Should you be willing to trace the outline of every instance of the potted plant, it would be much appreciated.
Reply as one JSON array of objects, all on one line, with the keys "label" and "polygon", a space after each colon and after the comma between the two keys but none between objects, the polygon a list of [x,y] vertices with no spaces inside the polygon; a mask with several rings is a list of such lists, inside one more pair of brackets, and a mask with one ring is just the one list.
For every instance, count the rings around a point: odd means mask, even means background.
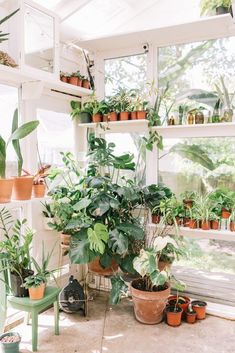
[{"label": "potted plant", "polygon": [[43,198],[45,195],[46,188],[45,179],[49,174],[48,171],[50,169],[51,165],[44,165],[46,166],[41,166],[38,171],[34,176],[33,183],[32,196],[35,198]]},{"label": "potted plant", "polygon": [[100,101],[98,101],[93,95],[91,102],[90,100],[90,105],[92,113],[92,122],[97,123],[101,122],[102,120],[102,116],[108,112],[108,108],[107,104],[104,100]]},{"label": "potted plant", "polygon": [[220,228],[220,222],[221,214],[221,210],[220,208],[218,213],[217,209],[213,209],[210,215],[210,223],[211,223],[210,225],[211,229],[215,230],[219,230]]},{"label": "potted plant", "polygon": [[198,216],[197,211],[195,207],[192,207],[188,208],[189,219],[188,224],[188,225],[190,229],[196,229],[198,225],[197,222]]},{"label": "potted plant", "polygon": [[[175,298],[173,299],[171,298],[170,300],[168,299],[169,306],[168,304],[166,308],[166,313],[167,323],[168,325],[173,327],[177,327],[181,325],[182,315],[184,310],[183,309],[182,305],[187,305],[184,301],[184,297],[179,296],[179,289],[182,290],[186,287],[181,283],[180,282],[180,286],[178,283],[177,295],[173,297]],[[178,304],[183,301],[185,303],[183,304]]]},{"label": "potted plant", "polygon": [[215,203],[217,207],[221,208],[221,217],[225,219],[227,219],[229,218],[231,213],[231,209],[233,205],[235,194],[235,193],[225,188],[221,189],[217,189],[210,193],[209,198]]},{"label": "potted plant", "polygon": [[[19,194],[18,190],[17,185],[20,184],[21,178],[20,178],[22,170],[23,158],[21,153],[19,140],[25,137],[35,130],[39,123],[38,121],[31,121],[22,125],[18,128],[18,110],[16,109],[14,113],[12,125],[12,134],[6,142],[0,134],[0,203],[10,202],[12,193],[12,189],[14,186],[14,198],[20,199],[21,193]],[[11,178],[6,178],[6,169],[7,149],[12,142],[13,146],[17,155],[18,161],[18,175],[15,179]],[[34,178],[32,176],[31,185]],[[25,180],[27,181],[27,177]],[[32,192],[32,185],[31,190]],[[23,186],[24,189],[24,183]]]},{"label": "potted plant", "polygon": [[60,80],[63,82],[68,83],[69,82],[70,74],[66,73],[63,73],[61,70],[60,75]]},{"label": "potted plant", "polygon": [[116,94],[112,97],[112,101],[114,105],[116,110],[119,114],[119,119],[123,121],[124,120],[128,120],[129,118],[129,114],[131,105],[130,96],[128,92],[125,89],[119,88]]},{"label": "potted plant", "polygon": [[107,101],[108,111],[108,115],[107,117],[108,121],[112,122],[113,121],[117,121],[118,119],[118,114],[116,110],[116,104],[115,97],[114,99],[111,95],[111,97],[109,97]]},{"label": "potted plant", "polygon": [[82,82],[82,87],[87,88],[85,89],[90,89],[90,82],[88,77],[83,77]]},{"label": "potted plant", "polygon": [[230,0],[201,0],[201,15],[206,14],[214,14],[219,15],[229,13],[232,15],[232,1]]},{"label": "potted plant", "polygon": [[82,107],[81,102],[73,101],[70,102],[70,103],[72,109],[71,114],[70,114],[73,120],[75,119],[79,119],[79,122],[82,123],[90,123],[93,111],[93,109],[90,102],[85,102]]},{"label": "potted plant", "polygon": [[196,311],[193,310],[191,304],[189,304],[189,305],[186,312],[186,319],[187,323],[192,324],[194,324],[196,321],[197,315]]},{"label": "potted plant", "polygon": [[83,74],[82,76],[79,70],[76,72],[72,73],[68,80],[69,83],[76,86],[82,86],[82,81],[84,78]]},{"label": "potted plant", "polygon": [[24,287],[29,290],[29,296],[31,300],[39,300],[43,298],[44,296],[46,286],[48,278],[52,275],[53,275],[56,270],[57,272],[57,269],[49,270],[48,268],[51,257],[54,249],[49,253],[45,256],[45,250],[44,245],[43,243],[42,250],[42,254],[41,265],[32,257],[31,259],[35,269],[36,273],[32,275],[27,277],[24,282],[23,287]]},{"label": "potted plant", "polygon": [[146,119],[147,115],[147,110],[148,102],[144,95],[143,91],[137,90],[132,90],[130,91],[131,103],[131,112],[130,117],[131,115],[131,120],[140,119]]},{"label": "potted plant", "polygon": [[195,300],[191,303],[193,311],[195,311],[197,315],[197,319],[200,320],[201,320],[205,319],[206,315],[206,309],[207,303],[203,301],[199,300]]},{"label": "potted plant", "polygon": [[186,191],[180,195],[180,196],[183,201],[184,206],[185,204],[185,208],[191,208],[193,205],[194,200],[197,194],[195,191]]},{"label": "potted plant", "polygon": [[208,194],[204,196],[200,195],[198,195],[195,200],[194,207],[196,211],[197,217],[198,220],[201,221],[201,228],[204,230],[209,230],[210,228],[211,213],[213,209],[214,205],[214,204],[211,199],[209,194]]},{"label": "potted plant", "polygon": [[3,353],[19,353],[19,345],[21,341],[21,338],[19,334],[15,332],[7,332],[1,335],[0,336],[0,344],[2,352]]},{"label": "potted plant", "polygon": [[0,243],[0,251],[6,254],[7,268],[9,269],[11,277],[11,290],[14,296],[21,297],[28,296],[28,291],[22,287],[26,277],[33,274],[33,272],[30,268],[31,261],[30,254],[30,248],[34,234],[33,231],[26,227],[26,221],[25,219],[21,221],[19,220],[13,221],[13,218],[9,211],[4,208],[0,210],[0,229],[3,233],[3,239]]},{"label": "potted plant", "polygon": [[178,292],[177,291],[177,295],[172,295],[168,298],[168,302],[169,306],[176,306],[181,307],[184,313],[186,313],[190,304],[191,301],[189,297],[181,295],[180,296]]}]

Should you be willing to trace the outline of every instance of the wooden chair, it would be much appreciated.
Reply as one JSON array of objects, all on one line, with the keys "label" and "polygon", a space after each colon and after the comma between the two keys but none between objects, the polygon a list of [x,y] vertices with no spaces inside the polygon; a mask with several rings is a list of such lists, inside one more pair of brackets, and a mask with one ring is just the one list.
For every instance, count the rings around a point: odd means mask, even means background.
[{"label": "wooden chair", "polygon": [[[7,306],[14,308],[14,309],[26,312],[31,316],[32,322],[32,350],[37,352],[38,336],[38,314],[46,310],[52,305],[54,306],[55,335],[59,335],[59,306],[58,297],[60,292],[60,288],[47,286],[44,298],[40,300],[32,300],[28,297],[21,298],[10,295],[9,287],[9,274],[7,270],[5,270],[7,264],[5,255],[0,253],[0,280],[1,284],[0,301],[0,316],[5,317],[6,314]],[[3,326],[5,324],[0,322]]]}]

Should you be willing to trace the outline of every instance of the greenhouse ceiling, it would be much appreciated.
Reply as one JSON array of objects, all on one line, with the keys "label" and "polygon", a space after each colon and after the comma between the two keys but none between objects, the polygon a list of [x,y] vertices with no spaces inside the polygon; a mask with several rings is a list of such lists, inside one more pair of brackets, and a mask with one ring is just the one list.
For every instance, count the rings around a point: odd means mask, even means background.
[{"label": "greenhouse ceiling", "polygon": [[146,30],[180,24],[181,23],[197,20],[200,16],[199,6],[200,0],[144,0],[73,0],[35,0],[38,4],[43,6],[58,14],[61,22],[61,38],[67,42],[71,42],[75,43],[85,40],[110,36],[119,34]]}]

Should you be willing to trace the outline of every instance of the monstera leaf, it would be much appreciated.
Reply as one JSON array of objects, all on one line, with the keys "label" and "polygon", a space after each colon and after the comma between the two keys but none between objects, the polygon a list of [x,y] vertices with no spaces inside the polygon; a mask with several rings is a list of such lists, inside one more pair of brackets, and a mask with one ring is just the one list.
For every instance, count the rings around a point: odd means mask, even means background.
[{"label": "monstera leaf", "polygon": [[90,250],[90,243],[88,239],[85,239],[78,242],[76,247],[74,247],[71,249],[70,250],[70,259],[72,263],[79,264],[86,264],[95,259],[99,254],[95,252]]},{"label": "monstera leaf", "polygon": [[110,239],[108,243],[109,247],[111,248],[113,252],[118,254],[120,255],[124,255],[127,253],[128,249],[128,238],[121,232],[120,232],[116,229],[114,229],[114,230],[110,232]]},{"label": "monstera leaf", "polygon": [[89,244],[90,244],[90,250],[92,250],[98,252],[99,254],[103,254],[105,250],[105,245],[107,242],[109,238],[109,234],[106,226],[100,223],[96,223],[94,226],[94,229],[90,228],[89,228],[87,232]]},{"label": "monstera leaf", "polygon": [[121,298],[122,295],[127,293],[128,287],[122,278],[123,277],[117,276],[116,277],[112,277],[111,280],[112,288],[110,294],[109,303],[112,305],[118,304],[120,302]]},{"label": "monstera leaf", "polygon": [[127,223],[127,222],[125,223],[121,223],[121,224],[117,226],[117,229],[127,234],[132,238],[139,240],[141,240],[143,239],[145,234],[143,229],[139,226],[131,223]]}]

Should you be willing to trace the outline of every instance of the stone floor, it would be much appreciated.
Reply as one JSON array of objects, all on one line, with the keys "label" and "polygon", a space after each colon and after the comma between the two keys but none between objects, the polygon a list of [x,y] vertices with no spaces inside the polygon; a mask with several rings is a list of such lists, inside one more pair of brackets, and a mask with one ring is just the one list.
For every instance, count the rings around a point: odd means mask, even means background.
[{"label": "stone floor", "polygon": [[[210,316],[205,320],[192,325],[184,323],[179,328],[173,328],[168,326],[164,323],[149,326],[138,323],[134,318],[132,304],[130,299],[124,299],[120,305],[111,308],[108,304],[106,293],[100,292],[93,301],[89,302],[89,318],[85,318],[80,314],[69,314],[61,313],[60,320],[60,336],[54,336],[53,331],[53,311],[49,310],[40,316],[39,323],[39,353],[49,353],[53,352],[60,353],[169,353],[205,353],[235,353],[235,322]],[[31,353],[31,334],[30,327],[23,324],[14,329],[22,335],[21,353]]]}]

